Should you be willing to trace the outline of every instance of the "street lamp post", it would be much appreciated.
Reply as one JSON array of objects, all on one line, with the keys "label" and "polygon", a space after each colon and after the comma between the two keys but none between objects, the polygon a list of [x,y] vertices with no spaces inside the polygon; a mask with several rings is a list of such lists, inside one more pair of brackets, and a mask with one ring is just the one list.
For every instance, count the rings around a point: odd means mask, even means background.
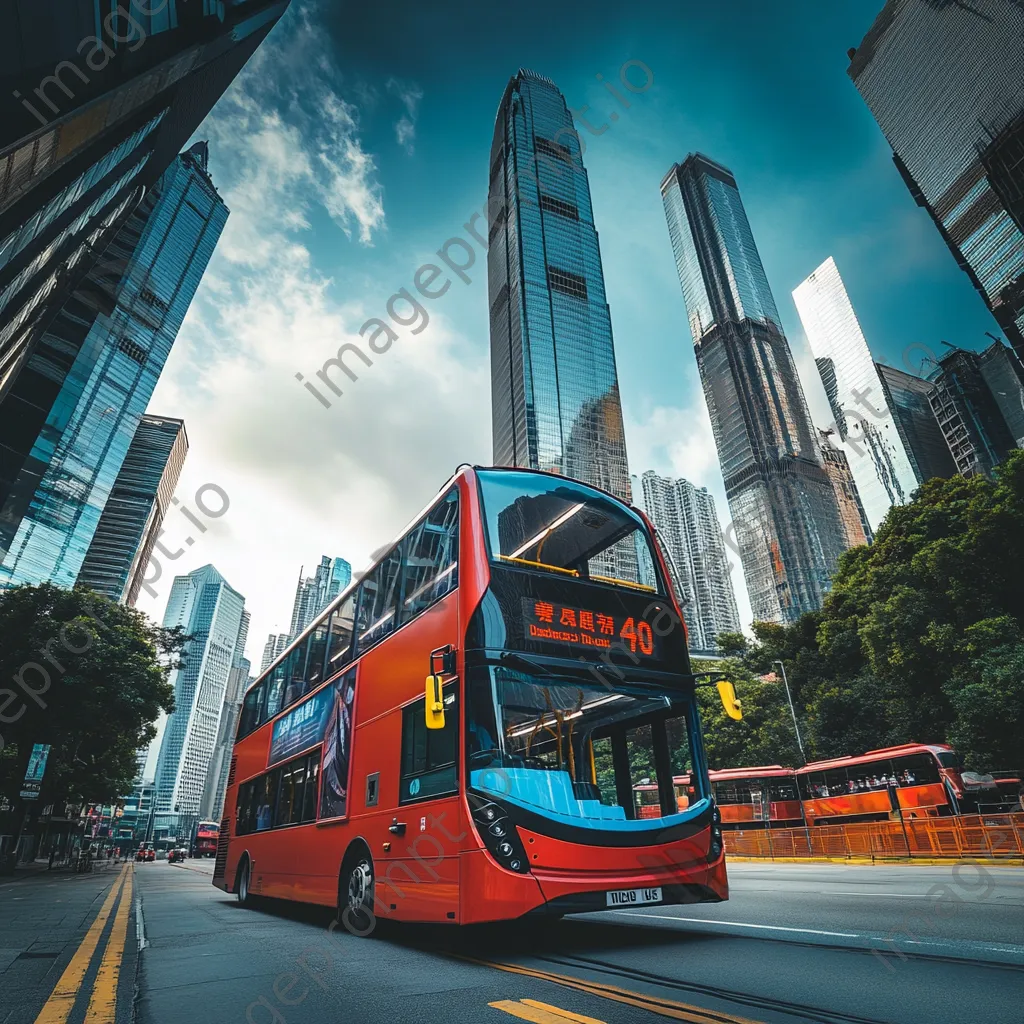
[{"label": "street lamp post", "polygon": [[803,763],[807,763],[806,758],[793,703],[784,664],[780,659],[772,663],[778,666],[781,670],[788,702],[792,717],[797,743]]}]

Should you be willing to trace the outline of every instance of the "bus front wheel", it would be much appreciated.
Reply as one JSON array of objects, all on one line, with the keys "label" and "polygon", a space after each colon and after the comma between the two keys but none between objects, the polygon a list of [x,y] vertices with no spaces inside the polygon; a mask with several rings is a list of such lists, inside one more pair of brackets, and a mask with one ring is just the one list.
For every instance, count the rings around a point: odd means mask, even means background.
[{"label": "bus front wheel", "polygon": [[342,870],[339,888],[339,922],[352,934],[362,937],[370,935],[376,929],[376,919],[373,911],[375,878],[372,858],[366,847],[357,847],[349,853]]}]

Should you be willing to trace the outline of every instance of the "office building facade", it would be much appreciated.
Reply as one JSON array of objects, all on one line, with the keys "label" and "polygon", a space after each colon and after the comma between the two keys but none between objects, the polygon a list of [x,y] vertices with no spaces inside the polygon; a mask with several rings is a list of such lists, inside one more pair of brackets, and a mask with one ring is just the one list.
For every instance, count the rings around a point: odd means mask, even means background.
[{"label": "office building facade", "polygon": [[250,621],[250,613],[243,612],[231,667],[226,687],[218,733],[209,764],[199,810],[199,818],[219,821],[222,817],[228,776],[240,711],[250,676],[251,663],[244,657]]},{"label": "office building facade", "polygon": [[662,195],[672,244],[754,617],[761,621],[790,622],[821,606],[839,557],[846,546],[832,485],[821,463],[805,398],[734,177],[728,169],[699,153],[672,167],[662,182]]},{"label": "office building facade", "polygon": [[0,586],[49,581],[68,587],[75,583],[126,454],[227,218],[227,209],[209,177],[206,145],[200,142],[181,155],[128,218],[107,251],[122,267],[111,276],[97,267],[58,314],[0,409],[0,437],[28,454],[19,463],[10,447],[4,460],[5,499],[0,507]]},{"label": "office building facade", "polygon": [[833,443],[835,432],[832,428],[819,430],[819,448],[823,465],[832,484],[838,506],[847,548],[866,545],[873,541],[873,533],[856,481],[845,452]]},{"label": "office building facade", "polygon": [[291,638],[297,637],[332,600],[339,595],[351,581],[352,573],[350,563],[344,559],[339,557],[332,559],[324,554],[312,577],[303,577],[301,568],[295,594],[289,634]]},{"label": "office building facade", "polygon": [[859,47],[850,51],[849,75],[893,148],[895,162],[916,202],[927,210],[958,263],[987,304],[1009,342],[1024,356],[1024,51],[1024,6],[1007,0],[973,0],[969,3],[888,0]]},{"label": "office building facade", "polygon": [[170,681],[174,688],[175,709],[167,718],[159,750],[155,776],[157,825],[173,828],[198,815],[209,768],[218,737],[231,668],[235,665],[237,648],[243,625],[244,600],[210,564],[173,580],[163,621],[165,627],[181,626],[190,637],[184,649],[182,666],[171,673]]},{"label": "office building facade", "polygon": [[104,508],[76,582],[112,599],[134,607],[141,589],[146,568],[172,498],[188,449],[188,441],[183,420],[143,414]]},{"label": "office building facade", "polygon": [[[1019,443],[1004,415],[1004,410],[1014,416],[1014,422],[1019,423],[1022,411],[1020,404],[1024,397],[1024,390],[1008,351],[1000,341],[981,353],[955,348],[942,358],[929,378],[933,386],[929,396],[932,409],[952,456],[958,473],[965,476],[980,475],[991,477],[994,470]],[[1016,387],[1015,392],[997,394],[992,384],[999,389]]]},{"label": "office building facade", "polygon": [[[289,0],[166,0],[103,5],[91,0],[64,0],[59,4],[12,0],[0,12],[0,178],[0,409],[56,316],[98,261],[112,262],[106,247],[147,191],[156,184],[218,99],[286,9]],[[6,498],[2,488],[3,460],[25,458],[31,439],[0,436],[0,506]],[[19,400],[31,401],[31,388]]]},{"label": "office building facade", "polygon": [[265,644],[261,660],[260,669],[261,675],[285,650],[293,637],[286,633],[284,634],[270,634]]},{"label": "office building facade", "polygon": [[684,611],[690,650],[696,652],[713,652],[717,650],[717,636],[725,632],[740,632],[741,626],[726,549],[713,498],[706,488],[697,488],[687,480],[662,477],[647,470],[639,479],[633,478],[634,499],[650,518],[671,557],[676,592]]},{"label": "office building facade", "polygon": [[881,363],[875,363],[888,408],[892,410],[896,427],[912,465],[919,484],[936,477],[945,479],[956,475],[957,469],[932,407],[933,384],[920,377]]},{"label": "office building facade", "polygon": [[500,465],[528,467],[562,474],[599,487],[628,500],[630,484],[611,324],[587,174],[571,116],[561,93],[551,80],[522,69],[509,83],[499,106],[492,142],[489,185],[490,237],[488,257],[494,463]]},{"label": "office building facade", "polygon": [[792,294],[834,417],[834,433],[827,446],[830,452],[841,449],[851,470],[872,528],[877,529],[892,504],[907,504],[919,483],[886,399],[876,366],[835,262],[830,256]]}]

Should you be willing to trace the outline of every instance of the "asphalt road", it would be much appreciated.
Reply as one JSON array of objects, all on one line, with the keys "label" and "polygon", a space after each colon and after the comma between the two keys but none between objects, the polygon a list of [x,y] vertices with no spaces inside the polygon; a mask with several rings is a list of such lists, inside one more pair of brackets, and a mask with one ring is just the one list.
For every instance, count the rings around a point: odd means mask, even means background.
[{"label": "asphalt road", "polygon": [[[1024,868],[731,864],[732,899],[724,906],[645,908],[537,923],[466,930],[384,925],[368,940],[330,929],[331,912],[270,902],[246,911],[209,883],[212,862],[190,861],[184,865],[138,864],[133,878],[136,906],[126,943],[138,952],[135,1011],[138,1024],[179,1024],[183,1017],[254,1024],[348,1024],[352,1022],[492,1022],[523,1019],[541,1024],[651,1021],[660,1017],[706,1024],[746,1022],[891,1022],[895,1024],[1019,1024],[1024,1018]],[[1,1024],[33,1024],[24,999],[15,1010],[0,1009]],[[9,892],[0,888],[0,928],[6,933]],[[80,1024],[86,997],[81,995],[67,1024]],[[51,983],[71,954],[65,952],[50,968]],[[19,884],[23,901],[34,882]],[[45,999],[44,986],[36,986],[34,1000]]]}]

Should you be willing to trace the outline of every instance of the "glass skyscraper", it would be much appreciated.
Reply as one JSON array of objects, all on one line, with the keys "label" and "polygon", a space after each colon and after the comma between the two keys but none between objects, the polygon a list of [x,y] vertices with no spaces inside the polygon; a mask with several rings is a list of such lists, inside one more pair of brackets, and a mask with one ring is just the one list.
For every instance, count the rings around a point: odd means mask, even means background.
[{"label": "glass skyscraper", "polygon": [[888,407],[892,410],[895,424],[918,481],[922,482],[936,477],[949,478],[956,475],[957,469],[944,436],[932,408],[931,399],[935,385],[920,377],[881,363],[875,363]]},{"label": "glass skyscraper", "polygon": [[141,419],[103,511],[77,581],[112,599],[134,607],[141,588],[146,567],[168,510],[188,449],[188,442],[183,420],[145,415]]},{"label": "glass skyscraper", "polygon": [[550,79],[522,69],[509,83],[499,106],[490,155],[489,202],[490,239],[488,253],[494,462],[499,465],[528,467],[562,474],[607,490],[629,501],[630,485],[611,324],[587,174],[571,116],[561,93]]},{"label": "glass skyscraper", "polygon": [[[124,3],[72,0],[49,3],[32,0],[7,0],[0,11],[0,92],[4,109],[0,121],[0,412],[15,420],[33,398],[32,386],[17,386],[44,333],[146,191],[152,188],[171,164],[218,99],[287,8],[289,0],[134,0]],[[33,439],[0,429],[0,506],[6,498],[4,462],[23,459]],[[14,388],[14,411],[4,409]]]},{"label": "glass skyscraper", "polygon": [[937,0],[888,0],[859,47],[850,51],[849,75],[893,148],[895,162],[918,204],[927,209],[957,261],[984,298],[1011,344],[1024,356],[1024,44],[1024,6],[1017,0],[971,0],[962,3]]},{"label": "glass skyscraper", "polygon": [[792,294],[833,413],[836,435],[847,460],[872,528],[877,529],[891,505],[907,503],[920,483],[887,400],[878,371],[834,260],[829,256]]},{"label": "glass skyscraper", "polygon": [[240,635],[244,644],[243,622],[247,628],[243,596],[233,589],[211,564],[173,580],[163,621],[164,628],[182,627],[190,638],[184,650],[182,667],[171,672],[170,681],[174,687],[175,710],[167,717],[160,745],[155,776],[157,824],[177,824],[183,816],[198,815],[211,759],[219,733],[230,671],[236,663]]},{"label": "glass skyscraper", "polygon": [[832,485],[822,465],[802,388],[735,180],[730,170],[701,154],[692,154],[680,165],[674,165],[662,181],[662,193],[669,230],[754,618],[761,621],[790,622],[820,607],[839,556],[847,546]]},{"label": "glass skyscraper", "polygon": [[200,142],[178,158],[136,208],[116,236],[107,254],[122,268],[111,274],[97,267],[60,312],[20,377],[21,389],[4,404],[7,414],[21,413],[17,421],[0,414],[0,435],[5,441],[35,429],[36,434],[20,467],[8,461],[9,489],[0,511],[0,586],[49,581],[68,587],[75,583],[112,488],[179,329],[226,221],[228,211],[208,176],[206,144]]},{"label": "glass skyscraper", "polygon": [[741,625],[731,578],[730,566],[713,496],[704,488],[698,488],[687,480],[662,477],[649,470],[639,479],[633,478],[635,502],[650,518],[670,555],[675,572],[677,595],[683,607],[690,651],[711,653],[717,649],[717,636],[724,632],[740,632]]},{"label": "glass skyscraper", "polygon": [[313,620],[351,581],[351,564],[340,556],[332,559],[324,554],[312,577],[303,577],[301,569],[295,595],[289,634],[292,640],[300,634]]}]

